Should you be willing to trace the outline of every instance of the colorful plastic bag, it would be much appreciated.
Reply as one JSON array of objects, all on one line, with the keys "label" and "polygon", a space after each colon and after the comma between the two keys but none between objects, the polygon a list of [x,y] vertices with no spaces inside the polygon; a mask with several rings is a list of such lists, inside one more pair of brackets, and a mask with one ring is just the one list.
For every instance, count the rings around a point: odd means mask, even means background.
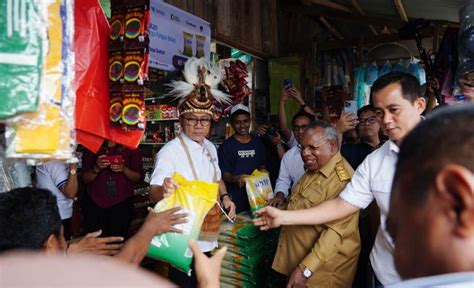
[{"label": "colorful plastic bag", "polygon": [[273,191],[270,180],[269,173],[257,169],[248,177],[246,177],[246,188],[247,194],[252,212],[258,210],[262,208],[266,205],[267,200],[269,199],[269,195],[273,195]]},{"label": "colorful plastic bag", "polygon": [[188,246],[188,242],[190,238],[197,239],[200,233],[202,223],[206,215],[216,202],[218,187],[218,183],[209,183],[195,180],[189,181],[175,172],[172,178],[177,182],[179,186],[171,196],[157,203],[154,209],[158,212],[170,209],[177,206],[182,207],[184,211],[180,211],[188,214],[187,223],[177,225],[176,227],[184,232],[182,234],[170,232],[158,235],[153,238],[148,250],[147,256],[167,262],[190,275],[191,271],[190,265],[192,261],[192,253]]},{"label": "colorful plastic bag", "polygon": [[47,159],[54,159],[71,160],[75,146],[74,123],[75,93],[72,86],[74,58],[70,48],[73,42],[73,10],[74,4],[72,0],[68,1],[54,0],[44,4],[47,21],[46,27],[49,48],[43,60],[41,84],[39,90],[40,96],[38,110],[32,113],[25,113],[9,120],[6,127],[7,151],[7,157],[40,160]]},{"label": "colorful plastic bag", "polygon": [[40,1],[27,0],[23,1],[0,0],[0,8],[2,15],[0,18],[0,74],[3,78],[0,82],[0,121],[23,112],[32,112],[37,110],[40,88],[40,83],[43,77],[42,72],[44,54],[43,47],[47,47],[46,22],[47,18],[43,16],[44,8],[44,4]]}]

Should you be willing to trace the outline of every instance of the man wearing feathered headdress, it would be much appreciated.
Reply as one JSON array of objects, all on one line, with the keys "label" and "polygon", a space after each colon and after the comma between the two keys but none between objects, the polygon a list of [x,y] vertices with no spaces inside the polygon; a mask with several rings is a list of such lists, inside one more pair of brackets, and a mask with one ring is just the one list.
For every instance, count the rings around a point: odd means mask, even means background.
[{"label": "man wearing feathered headdress", "polygon": [[[177,187],[177,183],[170,178],[175,171],[189,180],[197,180],[219,183],[219,200],[223,207],[229,211],[229,217],[235,218],[235,205],[227,193],[226,187],[221,177],[221,172],[219,168],[216,147],[205,137],[209,134],[212,122],[218,120],[220,116],[221,106],[230,103],[230,96],[216,89],[222,79],[219,71],[213,63],[203,58],[191,58],[186,62],[183,72],[186,81],[174,81],[169,85],[173,90],[168,94],[177,99],[182,133],[176,138],[167,143],[157,154],[155,165],[150,184],[150,201],[156,202],[172,194]],[[201,229],[198,244],[201,250],[210,256],[210,251],[217,247],[217,239],[219,234],[220,216],[220,208],[216,205],[208,212]],[[196,287],[197,283],[194,271],[190,277],[170,266],[169,278],[181,287]]]}]

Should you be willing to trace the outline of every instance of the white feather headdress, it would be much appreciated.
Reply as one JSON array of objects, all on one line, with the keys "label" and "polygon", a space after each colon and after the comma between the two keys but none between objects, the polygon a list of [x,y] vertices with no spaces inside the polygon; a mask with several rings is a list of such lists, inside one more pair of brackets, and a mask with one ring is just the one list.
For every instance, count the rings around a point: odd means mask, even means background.
[{"label": "white feather headdress", "polygon": [[222,79],[220,71],[214,63],[204,58],[199,58],[192,57],[187,60],[183,70],[183,75],[186,81],[173,81],[169,84],[165,84],[173,89],[167,94],[164,96],[170,96],[179,101],[178,108],[181,114],[189,112],[202,112],[211,114],[215,116],[216,110],[221,110],[214,107],[217,101],[221,106],[231,104],[231,96],[217,89]]}]

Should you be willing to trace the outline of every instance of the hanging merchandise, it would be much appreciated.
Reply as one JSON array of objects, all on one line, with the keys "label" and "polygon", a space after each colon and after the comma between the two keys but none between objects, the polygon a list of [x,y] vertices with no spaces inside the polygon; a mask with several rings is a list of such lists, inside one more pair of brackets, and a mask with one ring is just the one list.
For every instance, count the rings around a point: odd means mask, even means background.
[{"label": "hanging merchandise", "polygon": [[221,73],[225,76],[224,83],[229,92],[232,97],[232,104],[235,105],[243,102],[245,98],[252,94],[252,90],[248,87],[248,83],[246,79],[248,76],[247,65],[243,62],[239,60],[229,59],[224,59],[220,61]]},{"label": "hanging merchandise", "polygon": [[45,17],[49,22],[46,26],[49,52],[45,55],[40,88],[40,96],[38,112],[23,114],[9,120],[6,127],[7,151],[7,157],[14,158],[41,159],[70,159],[73,154],[75,144],[74,131],[74,116],[75,94],[71,86],[73,75],[73,69],[74,57],[70,52],[73,38],[73,1],[56,0],[44,5]]},{"label": "hanging merchandise", "polygon": [[123,45],[124,37],[124,11],[121,9],[114,9],[112,12],[111,17],[109,22],[110,24],[110,44],[109,49],[112,50],[121,49]]},{"label": "hanging merchandise", "polygon": [[[245,178],[246,190],[250,206],[252,212],[256,211],[264,207],[271,196],[269,195],[273,195],[273,191],[270,180],[269,173],[255,169],[250,176]],[[251,215],[254,216],[254,214]]]},{"label": "hanging merchandise", "polygon": [[122,105],[123,107],[122,116],[123,130],[144,130],[146,121],[145,114],[145,108],[144,91],[143,87],[136,87],[136,90],[126,90],[122,91]]},{"label": "hanging merchandise", "polygon": [[[474,85],[474,21],[473,17],[474,13],[474,1],[466,1],[460,11],[460,17],[461,23],[459,31],[458,46],[458,68],[456,72],[456,83],[459,89],[464,88],[461,86],[465,85],[473,87]],[[461,91],[454,96],[457,101],[466,101],[466,97]],[[459,79],[463,79],[465,83],[460,83]]]},{"label": "hanging merchandise", "polygon": [[110,91],[110,99],[111,97],[110,104],[110,120],[112,124],[117,125],[121,125],[122,123],[121,121],[123,108],[122,101],[122,93],[121,89],[113,91]]},{"label": "hanging merchandise", "polygon": [[218,191],[218,184],[214,183],[208,183],[196,180],[188,181],[178,173],[174,173],[173,178],[178,184],[178,187],[173,194],[157,203],[154,209],[156,213],[179,206],[183,208],[183,213],[187,213],[187,223],[176,225],[176,228],[184,231],[181,233],[169,232],[155,236],[152,240],[148,249],[148,256],[152,258],[159,259],[169,263],[190,275],[191,271],[192,253],[188,246],[188,242],[190,238],[197,239],[199,235],[204,218],[216,202]]},{"label": "hanging merchandise", "polygon": [[126,131],[112,124],[110,120],[110,107],[111,101],[114,97],[110,98],[109,91],[109,55],[108,44],[110,40],[110,29],[101,7],[97,1],[76,0],[74,12],[75,24],[74,44],[76,80],[75,85],[77,89],[76,122],[76,130],[78,142],[94,153],[98,150],[105,139],[107,139],[133,149],[137,147],[143,134],[141,130]]},{"label": "hanging merchandise", "polygon": [[378,68],[376,63],[375,61],[368,65],[366,76],[366,81],[367,85],[372,86],[374,82],[378,79],[379,75],[378,74]]},{"label": "hanging merchandise", "polygon": [[36,1],[28,0],[22,1],[0,0],[0,8],[2,12],[0,19],[0,74],[4,78],[0,82],[0,121],[22,112],[31,112],[36,111],[38,104],[40,83],[43,77],[42,70],[44,57],[43,52],[44,43],[47,39],[45,28],[44,5],[41,1]]},{"label": "hanging merchandise", "polygon": [[139,5],[136,7],[127,7],[124,17],[124,35],[125,49],[132,49],[148,47],[149,39],[148,37],[149,33],[149,23],[150,13],[148,5]]},{"label": "hanging merchandise", "polygon": [[402,59],[400,59],[397,63],[392,69],[393,72],[406,72],[406,68],[404,64]]},{"label": "hanging merchandise", "polygon": [[115,86],[119,85],[123,82],[124,64],[124,58],[123,51],[121,48],[120,50],[116,50],[110,53],[109,64],[109,78],[110,84],[111,86]]},{"label": "hanging merchandise", "polygon": [[354,71],[354,97],[357,101],[358,108],[361,108],[366,103],[364,102],[366,90],[367,85],[365,81],[366,77],[366,68],[362,66],[358,66]]},{"label": "hanging merchandise", "polygon": [[426,83],[426,75],[424,70],[421,66],[418,60],[412,57],[410,60],[410,63],[407,69],[407,72],[411,74],[417,78],[420,83],[420,85],[422,85]]},{"label": "hanging merchandise", "polygon": [[147,80],[148,70],[148,54],[145,49],[141,48],[142,49],[136,49],[128,50],[130,49],[125,50],[123,63],[124,63],[123,71],[124,84],[136,84],[143,85],[145,80]]},{"label": "hanging merchandise", "polygon": [[380,67],[379,73],[379,77],[381,77],[386,74],[390,73],[392,71],[392,67],[389,61],[387,60],[381,68]]}]

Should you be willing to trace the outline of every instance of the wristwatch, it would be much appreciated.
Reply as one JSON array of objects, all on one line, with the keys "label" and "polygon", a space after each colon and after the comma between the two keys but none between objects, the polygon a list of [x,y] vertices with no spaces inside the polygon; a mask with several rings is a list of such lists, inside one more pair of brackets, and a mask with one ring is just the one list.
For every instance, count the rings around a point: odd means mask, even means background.
[{"label": "wristwatch", "polygon": [[70,175],[76,175],[77,171],[75,169],[71,169],[69,172]]},{"label": "wristwatch", "polygon": [[312,276],[313,272],[307,268],[305,267],[303,271],[303,276],[307,279],[308,279]]}]

